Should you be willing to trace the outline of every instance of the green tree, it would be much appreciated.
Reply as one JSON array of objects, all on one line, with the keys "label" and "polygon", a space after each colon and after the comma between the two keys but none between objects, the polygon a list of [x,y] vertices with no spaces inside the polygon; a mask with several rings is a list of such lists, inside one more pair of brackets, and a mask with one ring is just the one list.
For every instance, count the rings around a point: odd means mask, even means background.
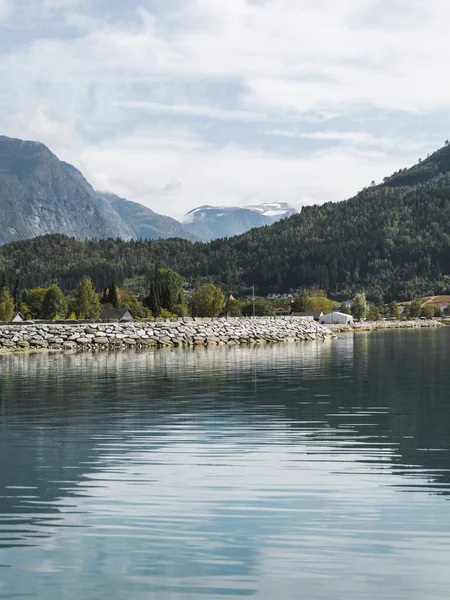
[{"label": "green tree", "polygon": [[120,307],[120,303],[118,291],[118,290],[114,281],[112,283],[108,290],[107,301],[107,303],[111,305],[114,309],[118,309]]},{"label": "green tree", "polygon": [[93,287],[92,281],[89,276],[84,276],[81,280],[76,289],[73,305],[74,311],[78,319],[93,319],[97,318],[100,312],[101,308],[100,302],[98,296]]},{"label": "green tree", "polygon": [[179,317],[184,317],[188,316],[189,310],[187,305],[185,304],[174,304],[173,309],[174,313]]},{"label": "green tree", "polygon": [[378,321],[380,317],[380,311],[379,307],[375,306],[371,306],[373,307],[370,307],[367,313],[367,318],[371,321]]},{"label": "green tree", "polygon": [[[276,310],[273,304],[270,302],[261,298],[255,298],[255,316],[273,316],[276,314]],[[242,311],[243,316],[247,316],[248,317],[253,315],[253,300],[248,300],[243,304]]]},{"label": "green tree", "polygon": [[242,317],[242,311],[243,305],[242,301],[241,301],[237,299],[230,299],[226,301],[225,311],[228,316],[235,317]]},{"label": "green tree", "polygon": [[304,289],[297,298],[296,297],[292,306],[292,311],[295,312],[307,312],[307,304],[309,297],[308,293]]},{"label": "green tree", "polygon": [[342,312],[341,313],[350,315],[351,313],[350,307],[346,304],[348,303],[342,302],[344,303],[341,303],[338,309],[338,312]]},{"label": "green tree", "polygon": [[37,287],[32,289],[28,291],[24,298],[24,302],[22,307],[22,311],[27,318],[33,319],[42,317],[42,309],[44,298],[48,288],[41,287]]},{"label": "green tree", "polygon": [[119,301],[119,307],[124,309],[128,309],[134,317],[145,317],[145,309],[139,301],[137,294],[130,290],[121,288],[115,290]]},{"label": "green tree", "polygon": [[67,300],[58,285],[54,284],[48,288],[43,299],[41,312],[43,318],[52,320],[65,318],[67,311]]},{"label": "green tree", "polygon": [[152,282],[150,286],[149,294],[144,298],[144,304],[152,313],[152,315],[156,317],[160,315],[161,311],[160,294],[159,296],[158,285],[156,282]]},{"label": "green tree", "polygon": [[424,318],[431,319],[434,315],[434,311],[435,313],[433,306],[430,304],[426,304],[421,308],[420,315],[422,317],[426,317]]},{"label": "green tree", "polygon": [[11,321],[14,315],[14,302],[10,294],[6,277],[3,276],[1,285],[0,290],[0,321]]},{"label": "green tree", "polygon": [[17,312],[20,310],[21,300],[21,295],[20,284],[19,279],[16,279],[13,291],[13,293],[14,311]]},{"label": "green tree", "polygon": [[364,293],[356,294],[352,301],[351,312],[354,318],[358,320],[364,318],[367,310],[366,298]]},{"label": "green tree", "polygon": [[214,285],[210,283],[195,291],[192,296],[192,315],[202,317],[218,317],[222,312],[225,305],[225,297],[221,290]]},{"label": "green tree", "polygon": [[416,318],[420,316],[423,302],[424,301],[418,298],[414,298],[409,305],[409,313],[410,318]]},{"label": "green tree", "polygon": [[440,307],[436,307],[434,311],[434,317],[441,318],[439,317],[443,317],[442,316],[441,308]]},{"label": "green tree", "polygon": [[183,283],[183,278],[177,273],[170,269],[162,268],[157,271],[156,275],[151,283],[148,296],[144,300],[144,305],[151,310],[153,315],[158,316],[163,308],[174,314],[174,306],[185,303]]},{"label": "green tree", "polygon": [[392,301],[389,305],[389,316],[393,318],[398,319],[400,318],[400,312],[398,303],[396,301]]}]

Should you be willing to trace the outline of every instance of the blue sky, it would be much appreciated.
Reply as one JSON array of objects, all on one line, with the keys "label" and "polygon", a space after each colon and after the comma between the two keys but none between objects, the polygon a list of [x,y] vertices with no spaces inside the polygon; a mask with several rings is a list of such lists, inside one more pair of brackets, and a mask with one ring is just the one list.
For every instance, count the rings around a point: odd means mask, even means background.
[{"label": "blue sky", "polygon": [[80,168],[96,188],[111,191],[145,204],[159,212],[179,217],[199,204],[250,204],[261,201],[286,201],[295,206],[347,198],[366,185],[418,160],[444,143],[450,128],[450,94],[447,26],[450,19],[450,3],[442,0],[126,0],[0,0],[0,133],[44,142],[61,158]]}]

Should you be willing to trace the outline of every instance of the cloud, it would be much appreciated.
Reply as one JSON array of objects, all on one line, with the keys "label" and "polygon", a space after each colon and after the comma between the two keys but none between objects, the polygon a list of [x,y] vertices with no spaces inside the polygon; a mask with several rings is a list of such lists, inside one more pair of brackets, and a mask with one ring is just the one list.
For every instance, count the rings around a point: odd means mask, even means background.
[{"label": "cloud", "polygon": [[[191,0],[162,3],[130,0],[126,8],[115,0],[101,10],[85,0],[37,0],[28,18],[15,7],[13,24],[21,34],[0,56],[1,95],[0,100],[0,128],[8,134],[45,141],[59,156],[75,163],[97,185],[151,204],[152,208],[178,215],[202,203],[236,204],[276,198],[300,203],[344,198],[368,183],[409,164],[439,144],[437,138],[450,122],[446,16],[450,17],[450,8],[445,0],[419,0],[406,8],[404,0],[301,0]],[[182,186],[170,191],[163,187],[178,179]],[[0,0],[0,15],[7,3]]]},{"label": "cloud", "polygon": [[222,205],[248,204],[265,201],[287,201],[296,206],[333,200],[345,199],[374,179],[378,180],[395,169],[405,166],[405,159],[394,160],[391,155],[378,151],[364,152],[352,147],[334,147],[310,153],[301,157],[232,145],[217,148],[179,131],[145,129],[139,136],[129,135],[116,140],[112,143],[84,146],[81,154],[63,155],[65,159],[73,162],[82,169],[95,187],[115,192],[150,206],[153,210],[180,218],[190,209],[203,204]]},{"label": "cloud", "polygon": [[158,114],[179,115],[229,121],[248,121],[257,122],[264,121],[267,117],[263,114],[249,111],[229,110],[218,108],[212,106],[180,104],[166,104],[141,101],[127,101],[120,104],[120,108],[144,110],[149,112]]}]

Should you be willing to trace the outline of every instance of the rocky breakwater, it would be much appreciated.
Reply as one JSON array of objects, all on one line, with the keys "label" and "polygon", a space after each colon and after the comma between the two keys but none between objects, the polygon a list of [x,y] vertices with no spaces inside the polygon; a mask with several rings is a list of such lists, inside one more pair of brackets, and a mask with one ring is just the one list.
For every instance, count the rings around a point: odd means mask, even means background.
[{"label": "rocky breakwater", "polygon": [[208,319],[188,318],[173,320],[158,320],[129,323],[66,323],[62,324],[42,323],[6,324],[0,326],[0,352],[5,353],[20,351],[50,350],[55,351],[83,351],[133,348],[209,346],[230,344],[257,344],[315,340],[328,340],[336,336],[326,327],[321,325],[308,318],[262,317],[258,318]]}]

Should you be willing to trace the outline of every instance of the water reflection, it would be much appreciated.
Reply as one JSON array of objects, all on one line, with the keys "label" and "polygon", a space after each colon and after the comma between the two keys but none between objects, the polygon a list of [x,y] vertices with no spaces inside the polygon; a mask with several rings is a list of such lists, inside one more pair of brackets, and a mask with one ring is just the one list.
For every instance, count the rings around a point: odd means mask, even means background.
[{"label": "water reflection", "polygon": [[407,331],[343,337],[339,342],[263,347],[64,356],[3,357],[0,361],[0,565],[0,596],[51,598],[99,598],[129,596],[135,598],[184,598],[241,596],[295,598],[302,589],[306,598],[376,598],[381,589],[395,598],[442,598],[450,577],[442,567],[450,558],[450,521],[446,499],[450,488],[448,396],[450,384],[445,358],[450,345],[448,331]]}]

